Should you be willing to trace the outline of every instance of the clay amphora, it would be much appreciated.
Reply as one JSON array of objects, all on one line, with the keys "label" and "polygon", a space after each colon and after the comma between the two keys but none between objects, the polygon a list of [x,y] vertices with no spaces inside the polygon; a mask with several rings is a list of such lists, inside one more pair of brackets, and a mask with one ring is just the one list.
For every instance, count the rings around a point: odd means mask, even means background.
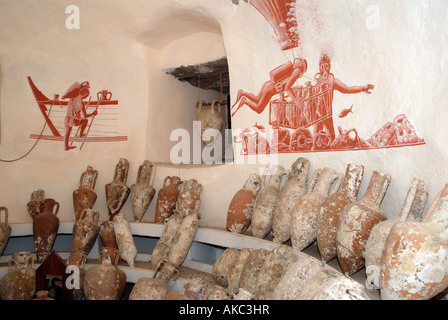
[{"label": "clay amphora", "polygon": [[189,300],[206,300],[208,296],[208,286],[206,282],[202,279],[199,277],[191,277],[184,286],[183,291],[184,296]]},{"label": "clay amphora", "polygon": [[175,213],[165,220],[165,227],[159,239],[156,244],[155,248],[153,250],[151,257],[151,265],[153,269],[156,269],[161,262],[168,259],[168,254],[178,230],[183,220],[183,215]]},{"label": "clay amphora", "polygon": [[[424,209],[427,201],[428,195],[424,181],[414,177],[401,210],[397,216],[379,223],[372,228],[370,235],[367,241],[363,255],[365,263],[366,274],[368,278],[370,273],[375,272],[379,277],[379,273],[381,266],[381,260],[384,247],[389,233],[393,225],[400,221],[412,221],[421,222]],[[371,279],[374,280],[371,284],[375,286],[379,289],[381,286],[380,279]]]},{"label": "clay amphora", "polygon": [[79,188],[73,192],[73,199],[76,222],[80,219],[81,212],[85,209],[91,209],[93,206],[97,198],[97,194],[94,190],[98,174],[98,170],[93,170],[92,166],[88,166],[85,172],[82,173],[79,184]]},{"label": "clay amphora", "polygon": [[7,207],[0,207],[0,213],[4,211],[4,222],[0,222],[0,255],[2,254],[8,242],[9,238],[11,234],[11,227],[8,222],[8,211]]},{"label": "clay amphora", "polygon": [[53,199],[48,198],[44,200],[44,207],[43,212],[34,217],[33,222],[33,227],[34,245],[38,263],[42,263],[50,253],[57,235],[58,230],[60,222],[57,216],[59,209],[59,203]]},{"label": "clay amphora", "polygon": [[67,260],[67,266],[75,266],[77,267],[73,273],[74,277],[73,281],[78,281],[79,288],[76,288],[75,283],[71,283],[74,285],[73,292],[73,300],[82,300],[84,297],[84,280],[86,271],[84,267],[87,259],[87,255],[85,253],[77,251],[72,251],[69,256]]},{"label": "clay amphora", "polygon": [[99,222],[99,211],[94,210],[90,209],[83,209],[80,215],[79,220],[75,222],[73,226],[72,241],[72,251],[78,251],[83,253],[88,256],[97,238],[99,231],[98,220]]},{"label": "clay amphora", "polygon": [[299,198],[292,211],[291,226],[291,241],[293,248],[300,250],[304,249],[314,242],[317,238],[317,225],[320,208],[326,197],[337,192],[343,181],[343,175],[334,171],[333,169],[327,167],[322,169],[317,169],[314,173],[308,189],[308,193]]},{"label": "clay amphora", "polygon": [[296,261],[296,255],[291,246],[281,245],[270,252],[265,261],[259,273],[254,291],[253,298],[255,300],[273,300],[273,288],[275,288],[290,265]]},{"label": "clay amphora", "polygon": [[291,222],[292,210],[300,197],[307,193],[308,188],[307,186],[310,162],[307,158],[298,158],[291,166],[291,170],[289,171],[287,179],[279,194],[278,200],[273,215],[272,233],[274,237],[273,241],[277,243],[283,243],[289,240],[291,236]]},{"label": "clay amphora", "polygon": [[445,290],[448,286],[448,234],[447,230],[448,224],[448,183],[435,199],[422,222],[398,221],[391,229],[386,241],[381,263],[381,279],[382,283],[381,294],[381,299],[388,300],[424,300],[432,298]]},{"label": "clay amphora", "polygon": [[137,183],[133,184],[130,188],[130,192],[132,207],[134,218],[134,222],[141,222],[143,216],[146,212],[155,194],[155,189],[152,187],[155,175],[156,167],[149,160],[145,160],[143,164],[139,167],[137,179]]},{"label": "clay amphora", "polygon": [[83,286],[86,300],[119,300],[121,297],[124,291],[126,280],[126,274],[121,270],[117,266],[119,259],[119,250],[112,248],[103,248],[100,253],[98,259],[99,264],[88,268],[85,274]]},{"label": "clay amphora", "polygon": [[168,261],[176,266],[180,267],[184,261],[188,253],[197,232],[200,216],[198,211],[195,210],[183,218],[182,222],[177,231],[174,239],[168,254]]},{"label": "clay amphora", "polygon": [[135,284],[129,296],[129,300],[164,300],[166,296],[170,291],[170,288],[164,280],[157,278],[153,278],[141,277]]},{"label": "clay amphora", "polygon": [[272,231],[273,215],[280,191],[280,184],[283,176],[286,172],[282,166],[273,166],[268,184],[267,182],[266,184],[267,174],[272,169],[269,168],[265,171],[262,183],[262,187],[257,196],[252,213],[252,236],[263,239]]},{"label": "clay amphora", "polygon": [[319,271],[315,276],[307,280],[304,284],[304,289],[294,298],[297,300],[370,300],[370,299],[365,291],[365,287],[361,284],[339,273],[329,270],[323,270]]},{"label": "clay amphora", "polygon": [[131,230],[130,225],[126,218],[122,213],[118,213],[113,217],[114,228],[117,244],[121,257],[130,267],[134,267],[135,259],[137,255],[137,251]]},{"label": "clay amphora", "polygon": [[112,221],[114,216],[119,213],[121,209],[125,203],[130,193],[130,188],[126,184],[129,168],[129,160],[120,157],[115,169],[114,178],[112,182],[105,185],[106,198],[110,219],[108,220]]},{"label": "clay amphora", "polygon": [[32,254],[28,252],[19,252],[14,254],[8,263],[9,269],[8,273],[0,279],[0,298],[3,300],[31,300],[34,296],[36,288],[35,281],[36,283],[36,271],[34,267],[34,258]]},{"label": "clay amphora", "polygon": [[176,203],[176,212],[184,215],[188,215],[190,211],[195,210],[199,210],[200,204],[201,203],[200,198],[201,192],[202,194],[203,186],[195,179],[191,179],[183,182]]},{"label": "clay amphora", "polygon": [[180,178],[176,176],[167,176],[164,181],[163,186],[159,191],[157,199],[155,215],[155,223],[162,224],[165,222],[165,219],[169,218],[172,214],[176,206],[176,202],[178,197],[179,191],[179,186],[182,182]]},{"label": "clay amphora", "polygon": [[292,263],[287,269],[275,288],[273,288],[273,300],[296,300],[300,294],[302,290],[306,290],[305,284],[308,280],[312,278],[322,270],[323,270],[324,266],[322,262],[314,258],[310,257],[305,258],[301,257],[300,259]]},{"label": "clay amphora", "polygon": [[118,245],[117,245],[115,233],[113,225],[114,224],[109,221],[103,221],[100,226],[99,234],[104,247],[108,247],[117,248],[118,250]]},{"label": "clay amphora", "polygon": [[368,238],[373,227],[377,224],[388,219],[380,206],[385,195],[391,179],[391,175],[374,171],[365,194],[363,198],[348,204],[341,213],[339,221],[336,240],[337,240],[337,255],[342,271],[349,276],[355,273],[364,266],[364,259],[362,255]]},{"label": "clay amphora", "polygon": [[42,212],[44,207],[45,192],[41,189],[35,191],[33,191],[31,196],[31,200],[27,203],[27,208],[28,212],[33,219],[34,219],[34,217]]},{"label": "clay amphora", "polygon": [[226,287],[228,286],[228,274],[230,269],[230,265],[232,264],[239,254],[240,250],[233,248],[226,248],[222,253],[214,264],[212,270],[212,275],[215,281],[219,284]]},{"label": "clay amphora", "polygon": [[237,293],[233,296],[233,300],[252,300],[253,296],[249,291],[243,288],[240,288]]},{"label": "clay amphora", "polygon": [[319,251],[322,258],[325,262],[327,262],[337,257],[336,241],[337,229],[340,214],[347,204],[357,199],[358,194],[364,171],[364,167],[356,165],[350,164],[347,167],[344,179],[344,182],[341,187],[340,191],[328,196],[324,201],[319,211],[317,227],[317,242]]},{"label": "clay amphora", "polygon": [[241,273],[239,284],[239,289],[243,288],[249,292],[253,296],[256,286],[258,276],[261,270],[266,259],[270,252],[267,249],[262,248],[256,249],[251,252],[245,264]]},{"label": "clay amphora", "polygon": [[[217,100],[213,100],[211,104],[208,104],[203,101],[198,101],[196,106],[198,110],[197,117],[197,125],[201,124],[200,125],[200,129],[198,126],[197,128],[201,135],[202,140],[206,146],[210,146],[216,141],[216,137],[220,132],[222,128],[223,122],[221,115],[221,103]],[[211,130],[204,132],[209,129],[214,129],[213,131]]]},{"label": "clay amphora", "polygon": [[228,283],[227,289],[230,296],[233,296],[238,293],[240,279],[242,271],[250,255],[253,250],[252,248],[242,248],[237,256],[233,262],[229,267],[229,270],[227,275]]},{"label": "clay amphora", "polygon": [[227,212],[226,229],[231,232],[242,234],[244,234],[251,223],[252,217],[253,208],[256,198],[261,187],[261,177],[256,174],[250,174],[247,180],[242,189],[237,192],[232,199]]}]

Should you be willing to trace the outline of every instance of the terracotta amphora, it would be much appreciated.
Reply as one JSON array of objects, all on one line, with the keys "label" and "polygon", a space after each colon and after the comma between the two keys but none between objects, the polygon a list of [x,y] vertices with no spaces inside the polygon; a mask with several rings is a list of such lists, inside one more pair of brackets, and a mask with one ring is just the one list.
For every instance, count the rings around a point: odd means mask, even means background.
[{"label": "terracotta amphora", "polygon": [[104,247],[110,247],[119,249],[118,248],[118,247],[115,234],[114,227],[113,223],[109,221],[103,221],[100,226],[99,234]]},{"label": "terracotta amphora", "polygon": [[364,167],[359,165],[349,164],[347,167],[343,183],[339,191],[327,197],[324,201],[319,211],[317,226],[317,242],[319,251],[322,258],[326,263],[337,257],[337,248],[336,241],[337,229],[340,214],[346,205],[351,202],[356,200],[358,195],[364,172]]},{"label": "terracotta amphora", "polygon": [[226,229],[231,232],[242,234],[244,234],[251,223],[252,218],[252,214],[255,200],[261,187],[261,177],[256,174],[250,174],[244,185],[242,189],[237,192],[232,199],[227,212]]},{"label": "terracotta amphora", "polygon": [[27,210],[31,217],[34,219],[34,217],[42,212],[44,208],[44,204],[45,194],[44,190],[40,189],[39,189],[32,192],[31,199],[27,204]]},{"label": "terracotta amphora", "polygon": [[134,241],[130,225],[126,218],[122,213],[118,213],[113,217],[114,230],[116,238],[118,248],[120,253],[121,259],[123,259],[130,267],[134,267],[135,260],[137,255],[137,250]]},{"label": "terracotta amphora", "polygon": [[163,280],[159,278],[155,278],[141,277],[135,284],[129,296],[129,300],[165,300],[166,295],[170,292],[170,286]]},{"label": "terracotta amphora", "polygon": [[222,253],[216,261],[213,266],[212,271],[212,275],[215,281],[219,284],[226,287],[228,286],[228,274],[230,269],[230,265],[232,264],[239,254],[241,250],[234,248],[226,248]]},{"label": "terracotta amphora", "polygon": [[[266,169],[263,176],[262,187],[257,196],[254,205],[252,215],[252,236],[263,239],[272,231],[273,215],[280,191],[280,186],[283,175],[286,174],[285,169],[281,166],[276,165],[271,168]],[[269,182],[265,181],[269,176]]]},{"label": "terracotta amphora", "polygon": [[292,247],[287,245],[281,245],[271,251],[264,262],[257,279],[253,295],[254,300],[273,300],[273,288],[276,287],[288,268],[292,263],[296,261],[296,255]]},{"label": "terracotta amphora", "polygon": [[8,242],[9,238],[11,234],[11,227],[8,222],[8,211],[7,207],[0,207],[0,213],[4,211],[4,222],[0,222],[0,255],[2,254]]},{"label": "terracotta amphora", "polygon": [[9,271],[7,274],[0,279],[0,298],[3,300],[31,300],[34,296],[36,289],[36,271],[34,265],[34,258],[32,254],[28,252],[19,252],[14,254],[8,263]]},{"label": "terracotta amphora", "polygon": [[[381,258],[388,235],[393,225],[400,221],[412,221],[421,222],[424,209],[427,202],[428,196],[424,181],[418,178],[414,178],[409,189],[401,210],[397,216],[391,219],[386,220],[374,226],[366,243],[365,250],[363,254],[365,261],[366,278],[371,278],[369,276],[373,271],[378,277],[381,266]],[[372,278],[373,281],[370,285],[376,286],[378,290],[381,286],[380,279]]]},{"label": "terracotta amphora", "polygon": [[245,264],[241,273],[239,284],[239,289],[245,289],[253,296],[256,286],[258,277],[265,261],[270,252],[267,249],[262,248],[256,249],[251,252]]},{"label": "terracotta amphora", "polygon": [[80,215],[79,220],[75,222],[73,226],[72,241],[72,250],[81,252],[88,256],[97,238],[99,231],[99,227],[98,223],[99,219],[99,211],[94,210],[90,209],[83,209]]},{"label": "terracotta amphora", "polygon": [[119,300],[121,297],[124,291],[126,280],[126,274],[117,267],[119,259],[119,250],[112,248],[103,248],[98,257],[98,264],[88,268],[85,274],[83,283],[84,293],[86,300]]},{"label": "terracotta amphora", "polygon": [[197,113],[197,125],[200,125],[200,128],[196,127],[200,133],[202,141],[206,146],[210,146],[216,141],[216,137],[219,135],[222,128],[223,122],[221,115],[221,104],[218,100],[214,100],[208,104],[203,101],[198,101],[196,106],[198,110]]},{"label": "terracotta amphora", "polygon": [[59,227],[60,222],[57,216],[59,209],[59,203],[55,200],[47,197],[44,201],[44,207],[43,212],[34,217],[33,222],[33,230],[34,242],[35,250],[37,258],[37,263],[42,263],[50,253],[56,238]]},{"label": "terracotta amphora", "polygon": [[382,282],[381,299],[386,300],[423,300],[430,299],[442,292],[448,287],[448,186],[447,183],[433,202],[422,222],[398,221],[391,229],[386,241],[381,262],[381,278]]},{"label": "terracotta amphora", "polygon": [[151,265],[153,269],[156,269],[161,262],[168,259],[168,254],[178,230],[183,220],[183,215],[175,213],[165,220],[165,227],[162,233],[153,250],[151,257]]},{"label": "terracotta amphora", "polygon": [[307,193],[308,189],[307,185],[310,165],[310,161],[305,158],[299,158],[292,164],[285,183],[281,189],[273,215],[272,233],[274,237],[273,241],[277,243],[283,243],[289,240],[291,236],[291,222],[292,210],[300,197]]},{"label": "terracotta amphora", "polygon": [[199,210],[200,204],[201,203],[200,196],[204,187],[195,179],[191,179],[183,182],[176,202],[176,207],[175,211],[183,215],[188,215],[190,211],[195,210]]},{"label": "terracotta amphora", "polygon": [[294,298],[297,300],[370,300],[364,286],[356,281],[339,273],[329,270],[322,269],[313,277],[307,280],[304,284],[304,289]]},{"label": "terracotta amphora", "polygon": [[85,253],[78,251],[71,251],[66,263],[67,267],[74,266],[73,271],[73,281],[77,281],[76,284],[72,282],[73,287],[73,300],[82,300],[84,297],[84,280],[86,271],[84,267],[87,260],[87,256]]},{"label": "terracotta amphora", "polygon": [[77,222],[80,219],[81,213],[84,209],[91,209],[95,203],[97,198],[97,194],[94,190],[98,174],[98,170],[93,170],[92,166],[88,166],[85,172],[82,173],[79,184],[79,188],[73,192],[73,202],[74,204],[75,218]]},{"label": "terracotta amphora", "polygon": [[137,183],[133,184],[130,188],[130,194],[132,207],[134,218],[134,222],[141,222],[142,219],[152,201],[155,194],[155,189],[152,187],[155,176],[156,167],[151,161],[145,160],[143,164],[139,167],[137,179]]},{"label": "terracotta amphora", "polygon": [[129,168],[129,161],[124,158],[120,158],[115,168],[114,177],[113,181],[105,185],[106,198],[110,219],[108,220],[112,221],[114,216],[119,213],[121,209],[125,203],[130,193],[130,188],[126,184]]},{"label": "terracotta amphora", "polygon": [[179,186],[182,182],[180,178],[176,176],[167,176],[164,181],[163,186],[158,192],[155,215],[155,223],[159,224],[163,224],[167,218],[171,216],[176,206],[176,202],[179,194]]},{"label": "terracotta amphora", "polygon": [[253,250],[252,248],[242,248],[237,256],[229,267],[229,270],[227,275],[227,279],[228,283],[227,290],[230,296],[233,296],[238,293],[239,285],[240,280],[242,271],[250,255]]},{"label": "terracotta amphora", "polygon": [[273,290],[273,300],[297,300],[302,290],[306,290],[305,283],[319,273],[324,268],[324,264],[320,261],[312,257],[300,257],[298,260],[289,265],[281,279]]},{"label": "terracotta amphora", "polygon": [[314,242],[317,238],[317,226],[320,207],[326,198],[330,195],[338,191],[343,181],[343,174],[337,173],[332,169],[328,167],[321,169],[317,169],[314,173],[308,189],[308,193],[299,198],[292,211],[291,226],[291,241],[293,248],[300,250],[304,249]]},{"label": "terracotta amphora", "polygon": [[363,253],[372,228],[377,224],[388,219],[380,206],[386,194],[391,178],[390,174],[381,173],[374,170],[365,194],[362,199],[350,203],[341,211],[337,232],[337,255],[342,271],[348,276],[352,275],[361,269],[364,265]]}]

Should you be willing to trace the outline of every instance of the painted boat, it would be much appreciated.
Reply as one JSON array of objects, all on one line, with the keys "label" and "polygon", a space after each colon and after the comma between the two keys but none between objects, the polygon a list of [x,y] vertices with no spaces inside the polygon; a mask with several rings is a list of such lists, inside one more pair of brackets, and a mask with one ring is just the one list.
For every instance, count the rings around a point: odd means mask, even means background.
[{"label": "painted boat", "polygon": [[[86,138],[81,138],[76,135],[76,127],[72,132],[71,142],[106,142],[127,141],[127,136],[118,135],[118,100],[105,100],[90,101],[85,102],[87,113],[90,113],[89,108],[98,108],[98,114],[95,118],[88,135]],[[30,134],[30,138],[35,139],[39,139],[53,141],[63,141],[64,137],[64,121],[67,111],[68,101],[60,100],[56,94],[53,100],[49,98],[40,91],[28,75],[28,81],[39,108],[46,122],[46,124],[51,134]],[[89,123],[92,121],[89,118]]]}]

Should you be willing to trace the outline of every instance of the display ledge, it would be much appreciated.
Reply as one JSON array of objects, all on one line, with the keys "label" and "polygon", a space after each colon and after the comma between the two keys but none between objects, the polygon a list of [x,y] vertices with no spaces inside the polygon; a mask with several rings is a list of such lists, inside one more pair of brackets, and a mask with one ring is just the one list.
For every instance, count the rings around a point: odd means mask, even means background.
[{"label": "display ledge", "polygon": [[[238,249],[249,248],[258,249],[263,248],[270,251],[281,245],[268,239],[260,239],[250,235],[233,233],[221,228],[204,227],[200,227],[197,232],[190,250],[182,266],[182,270],[186,268],[191,271],[188,273],[197,272],[205,276],[211,277],[213,263],[204,262],[202,258],[197,256],[199,251],[199,255],[205,254],[203,248],[195,251],[195,257],[190,253],[196,244],[203,244],[211,246],[215,251],[221,248],[220,253],[227,248],[234,248]],[[134,283],[141,277],[152,277],[154,272],[151,268],[150,264],[151,254],[143,253],[138,253],[134,268],[130,267],[121,260],[119,266],[126,274],[129,282]],[[143,222],[138,223],[134,222],[129,222],[133,236],[156,238],[160,238],[165,228],[164,224],[149,223]],[[33,236],[33,228],[32,223],[19,223],[17,224],[11,224],[11,234],[10,239],[16,237],[29,236]],[[303,251],[295,250],[296,258],[313,258],[321,260],[316,244],[313,244]],[[98,238],[86,262],[86,269],[97,263],[96,259],[98,255],[99,249]],[[61,222],[58,230],[58,234],[72,234],[74,222]],[[12,256],[4,255],[0,257],[0,278],[8,272],[8,262]],[[365,286],[366,280],[364,268],[350,277],[364,286]],[[342,274],[337,259],[334,259],[324,266],[327,269]],[[172,288],[175,291],[180,291],[187,277],[181,273],[181,276]],[[373,299],[379,299],[379,291],[374,289],[370,290],[366,289],[366,293]],[[58,252],[65,260],[68,256],[68,252]]]}]

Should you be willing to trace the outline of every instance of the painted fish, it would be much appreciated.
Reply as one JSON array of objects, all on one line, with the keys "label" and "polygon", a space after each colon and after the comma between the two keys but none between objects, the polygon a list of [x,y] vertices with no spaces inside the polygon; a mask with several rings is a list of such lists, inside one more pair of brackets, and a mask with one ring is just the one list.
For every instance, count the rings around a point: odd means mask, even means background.
[{"label": "painted fish", "polygon": [[340,114],[339,113],[339,118],[343,118],[347,116],[350,112],[353,113],[352,109],[353,107],[353,105],[350,105],[352,106],[348,109],[346,109],[342,110]]}]

